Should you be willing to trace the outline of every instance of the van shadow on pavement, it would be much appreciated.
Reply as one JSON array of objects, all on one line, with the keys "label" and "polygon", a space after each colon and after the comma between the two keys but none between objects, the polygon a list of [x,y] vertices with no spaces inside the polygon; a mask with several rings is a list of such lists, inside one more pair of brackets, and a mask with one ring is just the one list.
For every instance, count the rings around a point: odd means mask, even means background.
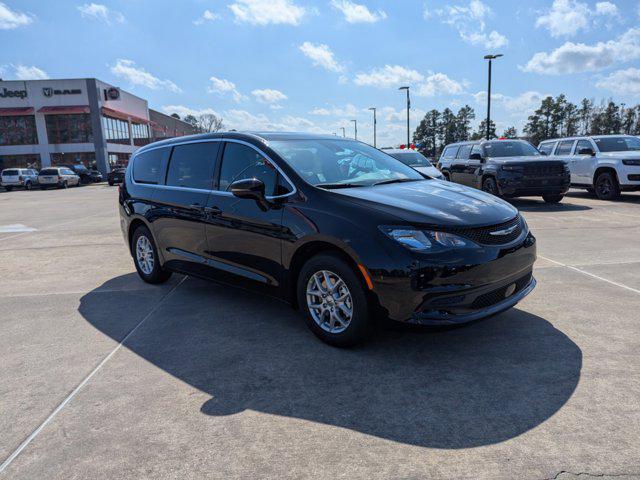
[{"label": "van shadow on pavement", "polygon": [[[200,407],[203,414],[221,416],[251,410],[323,423],[407,444],[446,449],[474,447],[508,440],[541,424],[561,408],[574,392],[581,373],[582,352],[574,342],[541,317],[516,309],[466,327],[438,333],[408,329],[381,330],[364,346],[348,350],[332,348],[320,342],[308,331],[299,314],[281,302],[238,289],[188,278],[127,341],[124,346],[177,378],[213,396]],[[139,319],[133,320],[127,304],[141,298],[127,292],[103,293],[93,291],[82,297],[79,312],[94,326],[119,342]],[[99,290],[111,290],[134,282],[130,274],[107,281]]]},{"label": "van shadow on pavement", "polygon": [[569,199],[565,197],[560,203],[554,204],[544,202],[541,198],[537,200],[520,198],[506,199],[510,203],[520,211],[529,212],[553,212],[560,211],[564,212],[575,211],[582,211],[591,210],[592,207],[585,205],[581,205],[569,203]]}]

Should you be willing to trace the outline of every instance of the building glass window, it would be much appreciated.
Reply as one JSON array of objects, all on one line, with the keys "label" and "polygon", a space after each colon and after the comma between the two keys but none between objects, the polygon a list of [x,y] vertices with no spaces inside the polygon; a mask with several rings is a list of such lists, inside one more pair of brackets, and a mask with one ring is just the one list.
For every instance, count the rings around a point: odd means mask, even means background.
[{"label": "building glass window", "polygon": [[102,116],[102,124],[105,138],[108,143],[121,144],[129,145],[130,143],[128,122],[123,120],[110,117]]},{"label": "building glass window", "polygon": [[6,168],[30,168],[40,170],[41,164],[40,155],[36,154],[25,154],[23,155],[0,155],[0,171]]},{"label": "building glass window", "polygon": [[93,136],[90,118],[90,114],[57,114],[53,115],[46,115],[45,117],[48,140],[49,144],[82,143],[93,143]]},{"label": "building glass window", "polygon": [[31,145],[39,143],[38,142],[34,115],[19,115],[17,116],[0,116],[0,145]]},{"label": "building glass window", "polygon": [[94,152],[76,152],[72,153],[50,153],[51,166],[75,165],[80,164],[91,170],[97,170],[97,164]]},{"label": "building glass window", "polygon": [[108,161],[111,169],[118,168],[125,168],[128,164],[130,158],[130,154],[126,153],[108,153]]},{"label": "building glass window", "polygon": [[132,131],[132,135],[134,140],[134,145],[138,146],[142,146],[150,143],[148,126],[145,124],[140,124],[132,123],[131,127]]}]

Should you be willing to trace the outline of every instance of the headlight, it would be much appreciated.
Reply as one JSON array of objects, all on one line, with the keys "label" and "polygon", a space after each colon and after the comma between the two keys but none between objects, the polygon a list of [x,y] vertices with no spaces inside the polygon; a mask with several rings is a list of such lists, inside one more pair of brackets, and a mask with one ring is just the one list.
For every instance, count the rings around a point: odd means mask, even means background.
[{"label": "headlight", "polygon": [[640,159],[623,159],[622,161],[624,165],[631,166],[640,166]]},{"label": "headlight", "polygon": [[456,248],[476,246],[474,242],[456,235],[446,232],[382,226],[381,225],[380,230],[389,237],[402,245],[409,250],[423,252],[436,250],[442,248]]},{"label": "headlight", "polygon": [[501,169],[505,171],[512,171],[519,172],[523,171],[523,167],[522,166],[514,165],[502,165]]}]

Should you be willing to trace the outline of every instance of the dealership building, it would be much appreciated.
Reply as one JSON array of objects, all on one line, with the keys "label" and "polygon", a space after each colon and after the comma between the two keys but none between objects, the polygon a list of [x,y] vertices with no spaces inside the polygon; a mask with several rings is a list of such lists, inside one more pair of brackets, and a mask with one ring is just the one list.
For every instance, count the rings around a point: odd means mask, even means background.
[{"label": "dealership building", "polygon": [[126,165],[132,153],[141,146],[157,140],[196,133],[192,125],[162,113],[149,109],[147,100],[140,98],[117,87],[93,78],[80,79],[35,80],[21,81],[0,81],[0,169],[12,167],[42,168],[49,166],[76,164],[81,163],[90,168],[95,168],[104,174],[116,166]]}]

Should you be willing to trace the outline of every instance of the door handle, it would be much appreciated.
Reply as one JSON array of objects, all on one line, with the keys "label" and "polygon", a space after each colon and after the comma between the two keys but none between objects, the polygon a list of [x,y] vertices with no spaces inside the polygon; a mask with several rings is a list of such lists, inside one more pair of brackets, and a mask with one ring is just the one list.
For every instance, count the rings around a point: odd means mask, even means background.
[{"label": "door handle", "polygon": [[217,207],[204,207],[204,211],[206,214],[213,215],[218,215],[222,213],[221,209]]}]

